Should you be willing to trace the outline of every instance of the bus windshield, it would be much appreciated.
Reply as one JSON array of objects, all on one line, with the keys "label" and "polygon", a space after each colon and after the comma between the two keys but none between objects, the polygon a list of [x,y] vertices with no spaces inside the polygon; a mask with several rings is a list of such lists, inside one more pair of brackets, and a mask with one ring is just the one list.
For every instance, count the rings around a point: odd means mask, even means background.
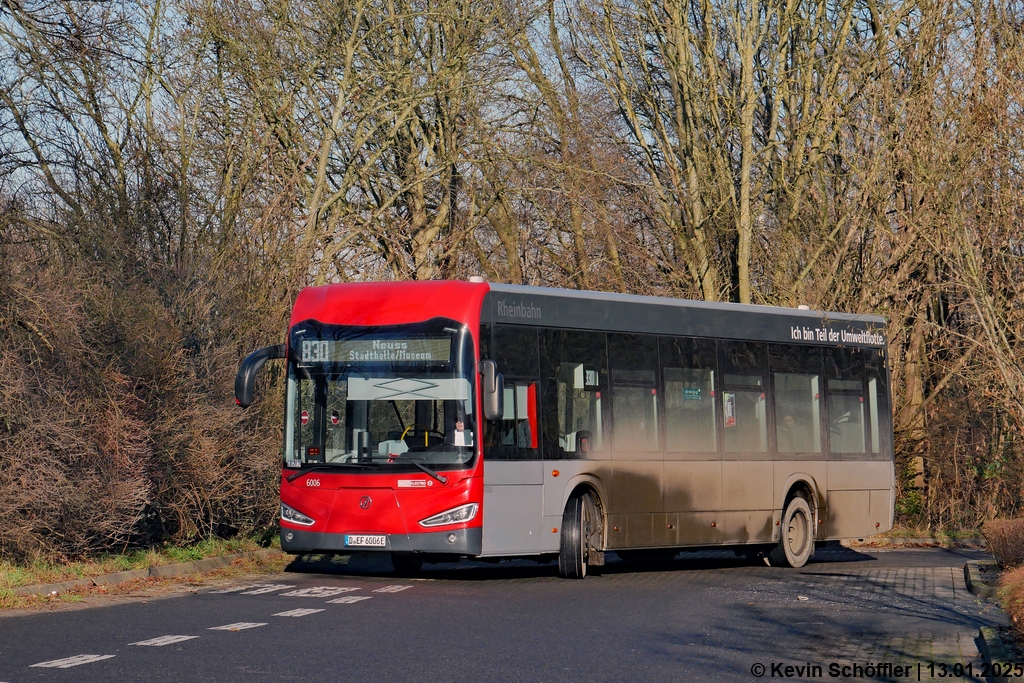
[{"label": "bus windshield", "polygon": [[311,320],[295,325],[290,333],[284,454],[286,467],[366,465],[353,471],[417,469],[415,462],[436,469],[464,468],[472,461],[475,451],[474,386],[472,380],[475,367],[472,338],[466,326],[445,318],[412,325],[367,328],[324,325]]}]

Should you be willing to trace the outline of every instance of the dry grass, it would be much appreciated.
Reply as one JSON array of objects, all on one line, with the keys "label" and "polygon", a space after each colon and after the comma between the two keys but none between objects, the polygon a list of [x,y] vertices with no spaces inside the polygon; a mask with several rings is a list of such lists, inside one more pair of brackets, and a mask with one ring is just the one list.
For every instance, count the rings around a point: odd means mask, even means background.
[{"label": "dry grass", "polygon": [[0,590],[16,588],[22,586],[61,582],[118,572],[191,561],[210,557],[256,550],[261,547],[255,540],[248,537],[229,540],[211,539],[186,547],[166,547],[134,550],[123,554],[99,556],[78,561],[62,562],[40,559],[23,564],[0,562]]},{"label": "dry grass", "polygon": [[934,529],[902,526],[897,522],[893,529],[883,535],[888,538],[934,538],[940,541],[947,540],[954,542],[959,539],[974,539],[983,536],[979,529],[969,528],[958,530],[946,530],[938,531]]},{"label": "dry grass", "polygon": [[69,592],[57,595],[29,596],[16,595],[8,589],[0,588],[0,611],[21,610],[51,610],[71,607],[85,603],[89,605],[108,604],[110,600],[127,598],[154,597],[182,591],[194,592],[199,588],[225,580],[249,575],[279,572],[294,558],[283,554],[266,558],[254,556],[237,559],[230,566],[211,571],[177,577],[151,578],[130,581],[110,586],[94,586],[77,588]]},{"label": "dry grass", "polygon": [[1018,567],[1024,563],[1024,517],[1015,519],[999,519],[986,522],[982,529],[988,545],[988,549],[992,552],[1000,566],[1004,568]]}]

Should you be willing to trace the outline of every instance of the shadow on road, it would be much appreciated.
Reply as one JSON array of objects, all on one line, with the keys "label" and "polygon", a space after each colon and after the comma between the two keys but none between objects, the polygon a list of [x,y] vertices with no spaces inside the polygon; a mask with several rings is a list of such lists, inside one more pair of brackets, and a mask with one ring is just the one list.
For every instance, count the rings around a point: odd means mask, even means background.
[{"label": "shadow on road", "polygon": [[[605,566],[589,570],[594,575],[639,574],[652,572],[699,571],[757,567],[767,568],[764,558],[738,556],[730,550],[679,551],[673,559],[621,559],[613,552],[608,552]],[[464,559],[460,562],[426,563],[416,577],[442,580],[485,581],[557,577],[557,560],[547,557],[536,560],[519,558],[490,562]],[[396,576],[388,553],[357,553],[350,554],[297,556],[284,571],[315,574],[376,576]],[[808,566],[827,564],[845,564],[877,561],[874,556],[853,549],[841,547],[829,547],[817,551]]]}]

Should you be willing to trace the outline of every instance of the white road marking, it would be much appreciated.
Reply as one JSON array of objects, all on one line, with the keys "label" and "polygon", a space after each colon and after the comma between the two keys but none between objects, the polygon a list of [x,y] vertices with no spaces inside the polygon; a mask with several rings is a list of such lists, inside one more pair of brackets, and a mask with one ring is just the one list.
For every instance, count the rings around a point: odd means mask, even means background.
[{"label": "white road marking", "polygon": [[350,604],[365,600],[371,599],[371,596],[344,596],[339,598],[327,601],[330,604]]},{"label": "white road marking", "polygon": [[218,590],[210,591],[209,594],[224,594],[253,589],[266,587],[272,584],[240,584],[242,585],[231,586]]},{"label": "white road marking", "polygon": [[237,631],[268,625],[266,623],[246,622],[238,622],[221,626],[208,628],[208,630],[216,630]]},{"label": "white road marking", "polygon": [[44,662],[31,665],[30,667],[51,668],[59,668],[63,669],[116,657],[113,655],[105,655],[83,654],[62,659]]},{"label": "white road marking", "polygon": [[294,588],[294,585],[278,584],[268,584],[255,589],[243,592],[242,595],[258,595],[270,593],[280,590]]},{"label": "white road marking", "polygon": [[287,617],[301,617],[316,613],[326,611],[323,609],[295,609],[275,614],[272,616]]},{"label": "white road marking", "polygon": [[409,585],[390,585],[375,590],[372,592],[379,593],[395,593],[403,591],[413,587]]},{"label": "white road marking", "polygon": [[309,588],[295,590],[280,594],[281,596],[300,597],[330,597],[344,593],[359,590],[359,588],[347,587],[318,586]]},{"label": "white road marking", "polygon": [[148,646],[153,646],[158,647],[186,641],[192,639],[197,638],[200,636],[182,635],[168,635],[132,643],[129,645]]}]

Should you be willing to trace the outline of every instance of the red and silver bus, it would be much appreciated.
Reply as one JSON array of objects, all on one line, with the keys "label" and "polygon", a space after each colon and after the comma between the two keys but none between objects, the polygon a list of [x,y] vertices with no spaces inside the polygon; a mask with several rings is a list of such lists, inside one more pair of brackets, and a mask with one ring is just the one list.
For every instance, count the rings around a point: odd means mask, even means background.
[{"label": "red and silver bus", "polygon": [[874,316],[473,282],[435,281],[341,284],[307,288],[296,299],[285,344],[256,350],[240,364],[235,399],[244,407],[251,404],[256,375],[267,359],[282,358],[287,363],[280,530],[283,551],[297,553],[389,552],[397,571],[414,572],[427,560],[516,557],[557,558],[562,576],[581,578],[612,549],[621,556],[670,555],[684,548],[728,546],[740,553],[764,553],[774,565],[803,566],[820,541],[863,537],[890,530],[893,521],[894,464],[884,319]]}]

